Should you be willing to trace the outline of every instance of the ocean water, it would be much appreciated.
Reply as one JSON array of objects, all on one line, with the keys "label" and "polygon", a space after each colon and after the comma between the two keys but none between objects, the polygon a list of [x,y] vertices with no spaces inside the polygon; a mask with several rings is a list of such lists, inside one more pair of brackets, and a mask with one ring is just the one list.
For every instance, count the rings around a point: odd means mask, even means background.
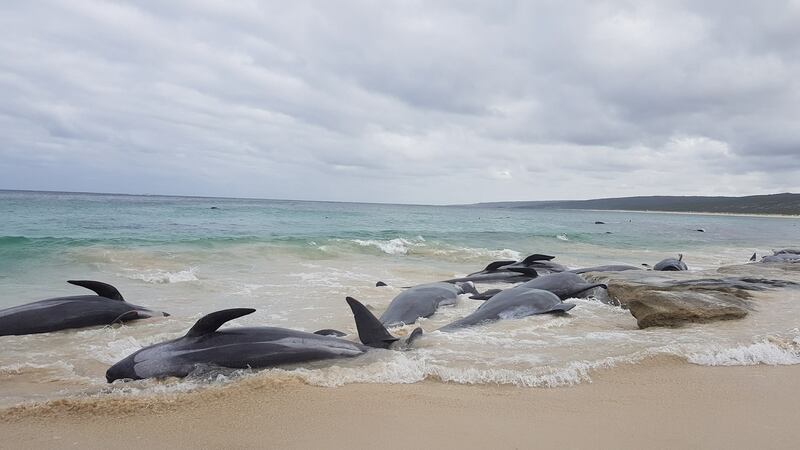
[{"label": "ocean water", "polygon": [[[548,387],[589,381],[593,370],[635,363],[656,355],[675,355],[697,365],[800,364],[800,300],[795,290],[760,293],[759,307],[744,320],[682,327],[639,330],[630,312],[592,299],[575,299],[576,307],[567,316],[537,316],[499,322],[448,334],[429,332],[410,351],[374,350],[359,358],[258,371],[218,371],[184,379],[105,384],[104,373],[108,366],[143,346],[180,336],[203,314],[228,307],[254,307],[258,311],[226,326],[267,325],[307,330],[334,328],[355,334],[355,327],[344,297],[358,297],[379,315],[401,288],[374,288],[379,279],[393,286],[406,286],[450,278],[478,270],[493,260],[519,258],[535,252],[556,255],[556,262],[572,267],[606,264],[651,264],[680,252],[692,271],[712,270],[722,265],[745,263],[753,252],[763,253],[800,243],[800,218],[784,218],[596,211],[554,211],[289,201],[0,191],[0,309],[49,297],[82,294],[84,289],[66,284],[66,279],[94,279],[114,284],[129,302],[172,313],[169,317],[112,326],[37,335],[0,337],[0,406],[74,396],[149,395],[184,391],[254,377],[297,377],[309,383],[330,386],[356,382],[411,383],[425,379],[474,384],[506,384]],[[465,298],[419,323],[428,332],[471,312],[481,303]],[[407,334],[412,326],[395,331]]]}]

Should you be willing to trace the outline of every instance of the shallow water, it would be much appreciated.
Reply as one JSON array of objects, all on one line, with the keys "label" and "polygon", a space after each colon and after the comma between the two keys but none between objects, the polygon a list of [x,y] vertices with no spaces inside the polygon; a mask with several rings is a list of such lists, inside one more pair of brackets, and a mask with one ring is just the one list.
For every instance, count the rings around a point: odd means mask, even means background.
[{"label": "shallow water", "polygon": [[[430,378],[462,383],[506,383],[524,386],[552,386],[587,381],[592,369],[633,363],[654,355],[673,354],[698,364],[797,364],[800,360],[800,300],[796,291],[759,292],[755,311],[744,320],[666,329],[639,330],[630,312],[592,300],[572,300],[577,306],[567,316],[538,316],[504,321],[448,334],[428,332],[411,351],[374,350],[359,358],[255,372],[219,371],[183,379],[106,385],[105,368],[143,346],[180,336],[203,314],[227,307],[255,307],[258,311],[227,326],[269,325],[308,330],[335,328],[354,333],[355,327],[343,297],[349,294],[372,306],[379,315],[400,288],[374,288],[377,279],[400,287],[462,275],[479,269],[492,260],[518,258],[534,252],[557,255],[557,262],[573,267],[607,264],[651,264],[681,251],[691,270],[712,270],[721,265],[744,263],[754,251],[762,254],[779,247],[797,246],[800,241],[800,219],[587,211],[549,211],[256,200],[0,192],[0,309],[52,296],[81,294],[83,289],[65,284],[67,278],[96,279],[114,284],[130,302],[170,312],[173,316],[118,326],[25,336],[0,337],[0,406],[77,395],[140,394],[181,391],[247,377],[298,377],[312,384],[332,386],[353,382],[408,383]],[[429,331],[469,313],[481,303],[463,297],[456,306],[444,308],[420,325]]]}]

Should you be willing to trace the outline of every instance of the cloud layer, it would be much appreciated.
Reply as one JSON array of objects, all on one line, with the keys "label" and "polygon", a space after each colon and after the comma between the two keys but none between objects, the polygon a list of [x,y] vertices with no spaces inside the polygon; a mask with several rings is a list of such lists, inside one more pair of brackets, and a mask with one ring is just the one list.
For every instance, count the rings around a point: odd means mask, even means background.
[{"label": "cloud layer", "polygon": [[0,188],[423,203],[582,198],[652,194],[740,195],[800,190],[800,1],[719,2],[515,2],[256,2],[190,1],[117,3],[79,0],[67,2],[20,2],[2,7],[0,34]]}]

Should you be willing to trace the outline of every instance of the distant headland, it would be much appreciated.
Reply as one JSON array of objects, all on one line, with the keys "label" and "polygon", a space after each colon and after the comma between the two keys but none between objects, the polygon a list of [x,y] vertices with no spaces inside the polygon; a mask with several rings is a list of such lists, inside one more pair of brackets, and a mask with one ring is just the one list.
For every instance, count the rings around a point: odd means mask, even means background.
[{"label": "distant headland", "polygon": [[737,197],[683,196],[644,196],[582,200],[548,201],[523,201],[479,203],[468,206],[481,207],[545,209],[623,210],[636,211],[742,214],[789,215],[800,215],[800,194],[792,193],[778,193],[780,194],[758,195]]}]

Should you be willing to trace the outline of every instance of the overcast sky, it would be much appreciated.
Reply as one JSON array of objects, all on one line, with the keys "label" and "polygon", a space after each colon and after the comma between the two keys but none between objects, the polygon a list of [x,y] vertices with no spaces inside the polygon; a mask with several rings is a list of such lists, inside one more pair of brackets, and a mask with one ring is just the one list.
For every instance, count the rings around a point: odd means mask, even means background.
[{"label": "overcast sky", "polygon": [[65,1],[5,2],[0,7],[0,188],[414,203],[459,203],[500,200],[575,199],[653,194],[739,195],[800,191],[800,1],[721,1],[485,1],[481,2],[387,1],[144,1],[130,2]]}]

